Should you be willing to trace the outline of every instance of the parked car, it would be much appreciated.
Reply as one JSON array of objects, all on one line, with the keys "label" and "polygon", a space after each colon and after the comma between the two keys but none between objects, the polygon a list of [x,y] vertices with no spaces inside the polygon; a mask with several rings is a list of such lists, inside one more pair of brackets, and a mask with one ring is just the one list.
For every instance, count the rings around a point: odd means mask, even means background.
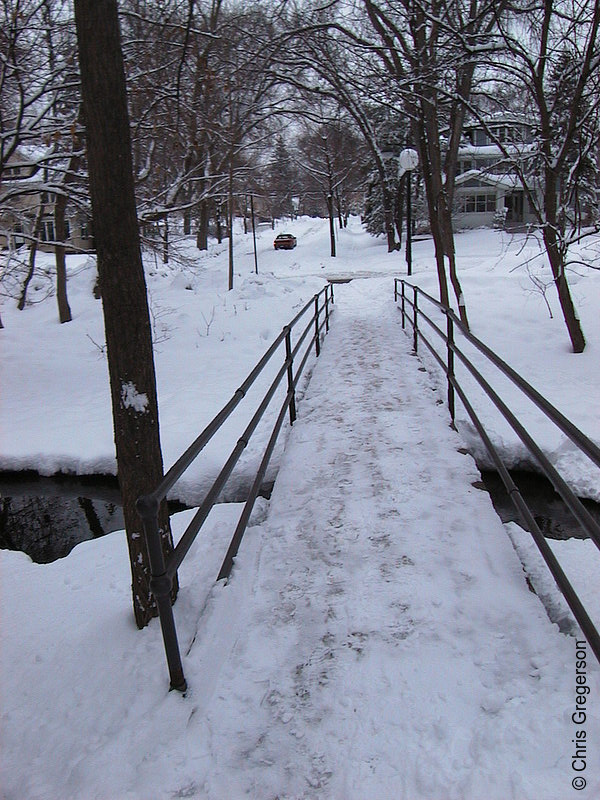
[{"label": "parked car", "polygon": [[277,235],[274,241],[274,249],[291,249],[295,248],[297,244],[297,240],[295,236],[286,232],[281,234]]}]

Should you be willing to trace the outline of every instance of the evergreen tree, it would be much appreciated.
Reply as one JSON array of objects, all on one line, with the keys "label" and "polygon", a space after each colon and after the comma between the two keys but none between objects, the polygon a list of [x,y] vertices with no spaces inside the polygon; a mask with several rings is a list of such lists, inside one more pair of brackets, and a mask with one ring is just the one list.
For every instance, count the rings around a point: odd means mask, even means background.
[{"label": "evergreen tree", "polygon": [[279,135],[277,139],[272,162],[269,171],[269,183],[272,214],[274,218],[280,218],[285,216],[293,218],[294,214],[294,208],[292,199],[297,182],[297,174],[283,136]]}]

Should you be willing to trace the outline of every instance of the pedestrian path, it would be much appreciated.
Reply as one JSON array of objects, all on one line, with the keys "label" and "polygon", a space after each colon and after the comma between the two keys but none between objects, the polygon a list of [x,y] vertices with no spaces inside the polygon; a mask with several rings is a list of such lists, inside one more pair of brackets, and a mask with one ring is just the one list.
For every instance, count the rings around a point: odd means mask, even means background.
[{"label": "pedestrian path", "polygon": [[[375,293],[367,302],[357,281],[337,291],[335,315],[291,433],[265,522],[249,530],[227,591],[239,591],[235,614],[218,622],[231,644],[217,676],[192,690],[201,711],[190,720],[190,733],[205,743],[205,760],[197,764],[197,785],[206,798],[310,798],[416,800],[545,800],[571,797],[575,644],[549,621],[538,598],[528,590],[522,568],[486,493],[472,486],[480,477],[458,434],[449,428],[447,412],[429,374],[423,371],[401,329],[397,308]],[[197,675],[211,654],[201,641],[188,654]]]}]

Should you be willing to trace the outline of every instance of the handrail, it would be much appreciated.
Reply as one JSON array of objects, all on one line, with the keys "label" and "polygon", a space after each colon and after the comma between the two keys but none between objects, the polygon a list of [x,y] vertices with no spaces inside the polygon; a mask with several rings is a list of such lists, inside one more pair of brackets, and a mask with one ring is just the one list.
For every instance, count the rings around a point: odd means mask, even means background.
[{"label": "handrail", "polygon": [[[480,352],[505,375],[596,465],[600,467],[600,448],[587,437],[526,381],[488,347],[470,332],[450,308],[445,306],[420,288],[397,277],[394,282],[394,300],[401,299],[402,328],[406,327],[407,320],[412,327],[414,352],[418,353],[418,341],[422,341],[446,374],[448,385],[448,403],[453,427],[455,422],[454,393],[458,394],[498,471],[512,502],[531,535],[597,658],[600,663],[600,635],[560,565],[491,440],[455,375],[454,360],[455,355],[473,376],[533,456],[558,493],[595,544],[600,548],[600,527],[569,487],[531,436],[477,368],[455,343],[454,327]],[[437,307],[448,321],[446,334],[419,306],[419,295]],[[425,321],[446,346],[447,355],[445,360],[422,332],[418,324],[420,319]],[[412,300],[408,297],[405,286],[412,289]],[[406,309],[407,305],[412,308],[412,320]],[[401,293],[397,291],[401,283]]]},{"label": "handrail", "polygon": [[[296,419],[295,390],[314,345],[316,357],[320,354],[322,336],[329,331],[331,308],[334,302],[333,285],[327,284],[319,293],[315,294],[283,329],[231,398],[172,466],[154,490],[137,500],[137,509],[142,521],[148,550],[151,573],[150,587],[157,604],[170,679],[170,687],[183,692],[187,690],[175,626],[171,602],[171,590],[177,571],[184,559],[285,376],[287,376],[287,393],[278,414],[249,495],[243,509],[217,579],[228,578],[276,443],[288,412],[291,425]],[[286,346],[284,360],[246,427],[176,546],[165,561],[158,522],[159,505],[247,394],[250,388],[282,344]],[[292,330],[311,308],[312,315],[292,348]],[[304,345],[306,350],[295,370],[293,363]]]},{"label": "handrail", "polygon": [[[523,391],[525,395],[545,413],[577,447],[585,453],[600,468],[600,447],[594,443],[520,375],[483,342],[473,335],[456,315],[453,310],[445,306],[423,290],[401,279],[395,278],[395,287],[399,282],[416,290],[428,300],[436,306],[457,325],[463,335]],[[411,301],[404,299],[411,305]]]}]

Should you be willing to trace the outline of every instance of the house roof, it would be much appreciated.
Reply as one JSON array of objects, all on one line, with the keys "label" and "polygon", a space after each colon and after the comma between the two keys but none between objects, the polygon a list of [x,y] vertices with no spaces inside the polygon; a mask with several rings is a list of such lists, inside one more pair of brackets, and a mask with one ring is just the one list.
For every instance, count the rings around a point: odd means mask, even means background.
[{"label": "house roof", "polygon": [[524,114],[515,112],[497,112],[488,115],[481,121],[474,119],[467,121],[464,126],[465,130],[481,128],[483,124],[495,126],[500,125],[524,125],[528,127],[532,127],[534,123],[531,118]]},{"label": "house roof", "polygon": [[[463,157],[468,155],[495,156],[500,159],[504,157],[503,152],[498,145],[494,144],[484,145],[477,145],[468,144],[461,145],[458,151],[458,156]],[[508,143],[504,145],[504,151],[509,155],[521,155],[535,151],[536,144],[514,144]]]},{"label": "house roof", "polygon": [[34,145],[19,145],[7,161],[7,166],[15,167],[24,166],[32,166],[38,164],[48,153],[49,148],[44,146]]},{"label": "house roof", "polygon": [[455,181],[455,186],[461,186],[473,180],[479,181],[482,185],[513,190],[517,188],[522,188],[522,183],[516,175],[496,175],[480,170],[472,169],[458,176]]}]

